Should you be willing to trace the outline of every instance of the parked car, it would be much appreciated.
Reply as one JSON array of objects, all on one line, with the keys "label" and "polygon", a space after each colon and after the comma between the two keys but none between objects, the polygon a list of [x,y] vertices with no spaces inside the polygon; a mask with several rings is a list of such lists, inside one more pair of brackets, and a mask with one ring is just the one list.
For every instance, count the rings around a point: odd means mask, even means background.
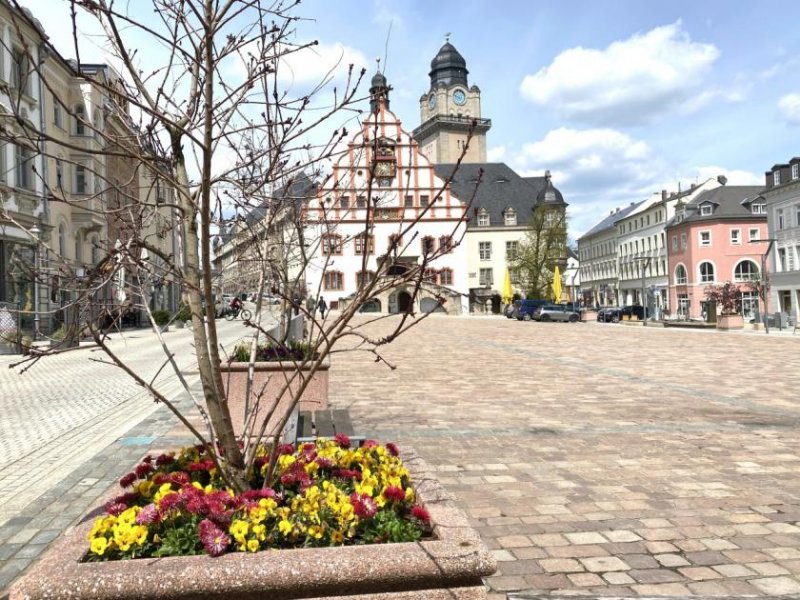
[{"label": "parked car", "polygon": [[597,311],[597,322],[611,322],[615,323],[621,321],[621,311],[620,307],[604,307]]},{"label": "parked car", "polygon": [[506,306],[505,311],[505,316],[510,319],[514,319],[518,317],[517,316],[521,300],[517,300],[512,303]]},{"label": "parked car", "polygon": [[549,303],[545,300],[537,299],[524,299],[520,300],[520,304],[518,308],[516,318],[520,320],[528,321],[532,320],[535,309]]},{"label": "parked car", "polygon": [[578,322],[580,319],[580,313],[565,305],[545,304],[537,308],[533,315],[533,319],[542,322],[558,321],[565,322]]}]

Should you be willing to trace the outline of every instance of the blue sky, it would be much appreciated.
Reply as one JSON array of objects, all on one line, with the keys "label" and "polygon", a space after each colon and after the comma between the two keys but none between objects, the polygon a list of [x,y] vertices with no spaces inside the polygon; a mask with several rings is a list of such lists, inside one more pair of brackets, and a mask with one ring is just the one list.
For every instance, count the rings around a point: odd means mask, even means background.
[{"label": "blue sky", "polygon": [[[614,207],[645,198],[663,188],[670,190],[725,173],[731,184],[760,184],[767,169],[800,153],[796,142],[800,129],[800,37],[787,3],[764,1],[758,2],[528,1],[518,1],[304,0],[297,12],[308,19],[298,23],[298,36],[320,40],[317,55],[294,65],[299,82],[340,58],[368,67],[367,81],[375,71],[375,56],[384,58],[385,74],[393,87],[392,108],[409,131],[419,124],[419,97],[428,90],[429,63],[450,32],[452,42],[467,60],[470,83],[481,87],[483,116],[493,119],[488,138],[489,160],[502,160],[523,174],[534,175],[549,169],[570,206],[570,234],[578,237]],[[58,48],[66,32],[53,7],[54,0],[27,0]]]}]

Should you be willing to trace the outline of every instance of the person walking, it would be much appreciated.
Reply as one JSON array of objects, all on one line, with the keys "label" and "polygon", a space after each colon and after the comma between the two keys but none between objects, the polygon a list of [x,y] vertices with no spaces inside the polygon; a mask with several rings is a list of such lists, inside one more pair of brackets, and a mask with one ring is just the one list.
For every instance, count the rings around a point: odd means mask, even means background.
[{"label": "person walking", "polygon": [[325,317],[325,313],[327,310],[327,305],[324,299],[324,297],[320,296],[317,306],[318,309],[323,320]]},{"label": "person walking", "polygon": [[313,316],[316,309],[317,304],[312,295],[308,295],[306,302],[306,311],[309,316]]}]

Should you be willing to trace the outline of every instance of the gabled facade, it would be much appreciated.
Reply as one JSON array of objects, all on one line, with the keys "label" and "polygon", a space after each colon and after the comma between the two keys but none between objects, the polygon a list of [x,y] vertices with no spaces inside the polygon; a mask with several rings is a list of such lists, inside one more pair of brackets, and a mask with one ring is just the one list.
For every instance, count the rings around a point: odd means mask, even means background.
[{"label": "gabled facade", "polygon": [[[775,240],[769,261],[772,271],[770,277],[771,291],[768,311],[773,312],[785,312],[800,318],[800,157],[794,157],[786,164],[775,165],[766,174],[766,186],[762,193],[765,200],[768,219],[768,237]],[[761,252],[767,252],[767,244],[762,244]]]},{"label": "gabled facade", "polygon": [[763,199],[759,197],[760,186],[722,186],[702,193],[692,200],[678,206],[676,214],[667,226],[670,306],[674,307],[674,317],[690,319],[711,318],[715,316],[715,309],[706,299],[706,288],[730,281],[739,285],[739,309],[746,320],[754,318],[759,308],[757,291],[751,283],[761,280],[761,257],[764,250],[758,242],[766,238],[767,226]]},{"label": "gabled facade", "polygon": [[[364,279],[383,272],[388,277],[412,264],[419,265],[425,255],[440,250],[445,253],[431,264],[420,293],[413,305],[412,285],[404,284],[372,299],[363,309],[382,313],[425,312],[436,309],[438,297],[447,297],[443,308],[446,313],[457,314],[467,311],[468,284],[466,250],[463,241],[466,225],[466,205],[445,184],[409,133],[404,130],[400,121],[389,109],[389,87],[384,76],[379,73],[373,78],[370,90],[372,110],[358,133],[349,140],[347,150],[335,164],[330,179],[319,189],[304,216],[306,222],[305,239],[311,259],[306,272],[306,291],[315,297],[323,296],[329,307],[335,309],[345,307]],[[420,220],[408,229],[414,219]]]}]

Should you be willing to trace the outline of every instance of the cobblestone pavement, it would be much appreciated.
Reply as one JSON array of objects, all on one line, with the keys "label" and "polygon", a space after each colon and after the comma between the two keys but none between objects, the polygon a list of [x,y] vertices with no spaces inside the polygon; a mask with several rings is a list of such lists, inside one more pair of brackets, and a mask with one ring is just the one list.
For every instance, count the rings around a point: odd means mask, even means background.
[{"label": "cobblestone pavement", "polygon": [[334,404],[350,407],[356,427],[367,435],[412,445],[437,470],[445,486],[454,494],[499,562],[499,572],[488,580],[494,598],[504,598],[509,591],[539,594],[762,596],[800,593],[800,408],[800,335],[752,335],[596,324],[523,323],[499,318],[432,318],[385,349],[384,355],[399,366],[393,372],[362,354],[336,355],[331,371]]},{"label": "cobblestone pavement", "polygon": [[[384,350],[397,369],[392,372],[364,354],[338,354],[332,358],[331,395],[333,406],[349,407],[358,433],[414,446],[439,473],[497,558],[501,569],[488,582],[494,598],[506,598],[506,593],[631,595],[766,596],[800,593],[800,452],[797,360],[800,336],[732,334],[609,325],[520,323],[500,318],[432,318]],[[16,495],[0,500],[0,591],[6,586],[146,453],[183,446],[189,438],[165,408],[148,401],[119,374],[105,376],[97,363],[84,371],[73,367],[68,363],[49,366],[8,396],[7,358],[0,359],[0,493],[15,484]],[[127,349],[143,365],[154,364],[159,353],[152,334],[136,332]],[[177,394],[179,405],[188,406],[186,394]]]},{"label": "cobblestone pavement", "polygon": [[[165,406],[156,403],[118,367],[96,362],[102,353],[87,348],[47,358],[22,375],[9,368],[20,357],[0,356],[0,525],[0,592],[37,557],[100,496],[152,448],[165,444],[173,447],[184,444],[189,437],[185,432],[180,440],[172,438],[177,421]],[[153,332],[144,329],[127,332],[111,341],[111,348],[139,373],[149,379],[156,375],[164,360],[164,353]],[[199,377],[191,367],[194,353],[191,330],[168,331],[164,336],[191,386],[197,388]],[[186,411],[192,411],[191,402],[174,375],[165,368],[156,381],[158,388]],[[229,350],[246,332],[240,323],[217,320],[220,343]]]}]

